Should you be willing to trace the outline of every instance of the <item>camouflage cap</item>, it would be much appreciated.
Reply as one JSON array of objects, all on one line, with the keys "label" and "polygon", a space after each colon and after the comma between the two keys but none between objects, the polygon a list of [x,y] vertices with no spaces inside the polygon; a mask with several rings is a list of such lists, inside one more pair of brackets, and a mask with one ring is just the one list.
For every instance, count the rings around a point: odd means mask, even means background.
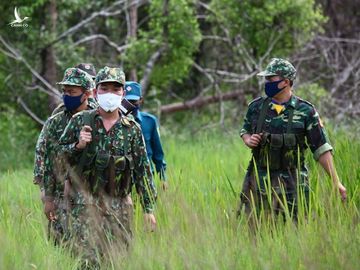
[{"label": "camouflage cap", "polygon": [[75,68],[78,68],[84,71],[90,75],[94,80],[96,76],[96,70],[93,64],[89,63],[81,63],[77,65],[76,64]]},{"label": "camouflage cap", "polygon": [[119,68],[111,68],[107,66],[106,66],[100,70],[96,76],[95,80],[96,86],[101,83],[106,82],[117,82],[121,84],[121,85],[125,85],[125,75],[123,71]]},{"label": "camouflage cap", "polygon": [[265,70],[257,74],[259,76],[280,76],[284,78],[286,78],[292,81],[294,81],[296,77],[296,72],[297,72],[295,68],[289,61],[279,58],[273,58],[267,66]]},{"label": "camouflage cap", "polygon": [[65,71],[63,80],[61,82],[57,82],[57,84],[62,85],[70,85],[83,87],[86,91],[90,91],[95,88],[94,82],[90,75],[87,73],[78,68],[69,68]]}]

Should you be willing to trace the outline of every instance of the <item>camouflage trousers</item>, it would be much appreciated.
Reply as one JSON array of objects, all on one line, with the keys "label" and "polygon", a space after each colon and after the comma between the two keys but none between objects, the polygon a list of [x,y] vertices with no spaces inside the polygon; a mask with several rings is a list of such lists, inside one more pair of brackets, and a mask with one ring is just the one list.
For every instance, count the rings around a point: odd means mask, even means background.
[{"label": "camouflage trousers", "polygon": [[266,215],[275,216],[282,214],[284,219],[288,213],[295,222],[298,218],[299,203],[301,203],[306,214],[308,208],[309,194],[309,186],[307,172],[294,170],[280,171],[270,171],[269,178],[266,170],[258,170],[257,175],[253,170],[249,169],[245,177],[240,198],[240,205],[238,209],[238,214],[240,214],[244,205],[246,215],[252,217],[258,217],[262,214]]},{"label": "camouflage trousers", "polygon": [[56,198],[54,203],[55,203],[56,208],[55,212],[56,220],[48,222],[48,237],[53,240],[55,245],[58,245],[65,242],[68,238],[67,221],[68,220],[67,213],[64,200],[61,198]]},{"label": "camouflage trousers", "polygon": [[107,257],[111,257],[111,251],[117,250],[117,252],[126,251],[131,241],[132,231],[133,206],[130,195],[124,198],[109,198],[98,200],[98,198],[92,198],[90,202],[79,204],[73,204],[71,209],[70,222],[70,228],[71,246],[74,253],[80,257],[85,268],[88,267],[92,269],[98,268],[102,260]]}]

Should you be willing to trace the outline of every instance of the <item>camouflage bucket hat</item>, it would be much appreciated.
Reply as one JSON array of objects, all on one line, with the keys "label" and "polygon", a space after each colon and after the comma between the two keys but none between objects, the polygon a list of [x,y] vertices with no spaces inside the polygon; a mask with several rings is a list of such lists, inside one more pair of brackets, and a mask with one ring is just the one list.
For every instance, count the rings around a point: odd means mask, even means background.
[{"label": "camouflage bucket hat", "polygon": [[280,76],[284,78],[286,78],[292,81],[294,81],[296,77],[296,70],[294,66],[288,61],[280,58],[273,58],[267,66],[265,70],[257,74],[257,76]]},{"label": "camouflage bucket hat", "polygon": [[81,63],[77,65],[76,64],[75,68],[78,68],[84,71],[90,75],[94,80],[96,76],[96,70],[93,64],[89,63]]},{"label": "camouflage bucket hat", "polygon": [[57,84],[62,85],[70,85],[83,87],[86,91],[90,91],[95,88],[94,82],[90,75],[78,68],[69,68],[65,71],[63,80],[61,82],[57,82]]},{"label": "camouflage bucket hat", "polygon": [[106,66],[100,70],[96,76],[95,80],[96,86],[101,83],[106,82],[116,82],[122,84],[120,85],[125,85],[125,75],[123,71],[119,68],[111,68]]}]

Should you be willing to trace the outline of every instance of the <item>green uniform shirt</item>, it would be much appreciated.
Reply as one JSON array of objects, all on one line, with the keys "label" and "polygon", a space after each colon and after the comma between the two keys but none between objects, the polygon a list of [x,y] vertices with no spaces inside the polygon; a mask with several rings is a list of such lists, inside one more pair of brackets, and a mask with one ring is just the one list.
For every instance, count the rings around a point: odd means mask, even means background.
[{"label": "green uniform shirt", "polygon": [[[294,135],[300,138],[306,139],[306,143],[311,150],[315,159],[318,160],[322,154],[332,149],[319,117],[318,113],[312,104],[293,95],[289,101],[285,103],[283,108],[277,112],[275,103],[270,102],[266,111],[261,133],[266,134],[271,134],[271,139],[279,136],[273,134],[285,134]],[[305,159],[304,154],[305,146],[302,145],[297,158],[300,163],[299,177],[297,177],[296,169],[290,167],[277,169],[269,169],[269,176],[267,173],[267,166],[264,167],[261,161],[265,152],[261,152],[260,149],[265,149],[260,144],[257,148],[253,149],[253,155],[257,163],[257,170],[254,169],[253,163],[251,160],[243,185],[243,189],[241,195],[241,201],[245,203],[247,211],[251,211],[251,199],[250,191],[255,193],[257,198],[256,203],[257,207],[268,200],[263,198],[267,197],[266,188],[267,184],[270,180],[272,190],[282,198],[282,190],[284,187],[286,200],[290,211],[294,210],[294,214],[296,217],[297,209],[297,186],[299,186],[308,202],[309,190],[308,173],[305,164]],[[250,103],[240,135],[256,133],[258,122],[264,102],[265,98],[261,97]],[[270,149],[270,152],[266,158],[272,157],[276,161],[284,162],[285,156],[289,153],[285,152],[276,152],[276,148]],[[289,114],[293,108],[293,117],[291,127],[291,131],[287,134]],[[278,210],[282,209],[277,202],[274,210]],[[277,156],[273,153],[279,153]]]},{"label": "green uniform shirt", "polygon": [[[70,119],[72,114],[66,110],[64,104],[60,104],[52,113],[51,117],[48,118],[43,127],[39,135],[36,145],[35,149],[34,166],[34,184],[38,184],[43,189],[45,168],[50,159],[47,158],[47,154],[46,145],[48,133],[49,133],[48,129],[50,122],[54,121],[62,126],[57,129],[63,128],[61,129],[65,130],[64,129]],[[92,98],[88,98],[88,108],[93,109],[98,107],[96,100]],[[65,118],[67,122],[63,123],[63,120],[58,120],[59,116],[61,119]],[[60,138],[61,133],[59,133],[56,141]],[[61,112],[65,112],[61,116],[57,114]],[[56,114],[57,121],[53,119]]]},{"label": "green uniform shirt", "polygon": [[[134,181],[137,192],[142,196],[142,204],[146,212],[151,212],[153,209],[153,199],[156,195],[156,191],[152,180],[150,168],[146,152],[144,140],[139,126],[134,120],[121,116],[117,122],[113,125],[109,131],[106,131],[103,125],[102,117],[96,112],[94,122],[95,128],[93,131],[93,139],[92,143],[95,147],[96,153],[107,154],[114,156],[120,156],[131,155],[134,162],[135,167],[133,171],[134,175]],[[75,148],[75,146],[79,139],[80,132],[84,124],[84,114],[81,112],[73,116],[60,139],[59,143],[62,145],[61,152],[67,156],[71,160],[79,160],[82,153],[82,151]],[[90,163],[89,168],[93,167]]]},{"label": "green uniform shirt", "polygon": [[[286,133],[288,121],[289,111],[290,106],[294,108],[294,114],[292,124],[292,130],[296,133],[305,135],[307,143],[312,152],[316,161],[325,152],[333,149],[330,143],[320,120],[319,115],[315,108],[312,104],[293,95],[289,101],[285,105],[285,109],[278,115],[276,111],[272,108],[274,104],[270,103],[268,108],[263,126],[263,132],[267,132],[273,134],[279,134]],[[244,124],[240,132],[240,136],[247,134],[255,134],[257,122],[261,109],[264,98],[258,98],[251,102],[250,104],[244,120]]]}]

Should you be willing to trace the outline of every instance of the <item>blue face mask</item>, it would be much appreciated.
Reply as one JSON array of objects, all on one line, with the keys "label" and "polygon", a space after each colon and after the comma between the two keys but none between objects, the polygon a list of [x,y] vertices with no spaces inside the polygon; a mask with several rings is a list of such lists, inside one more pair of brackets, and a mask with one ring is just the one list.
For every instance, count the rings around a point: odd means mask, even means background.
[{"label": "blue face mask", "polygon": [[73,111],[79,107],[82,104],[81,99],[83,95],[84,94],[80,94],[82,95],[76,96],[63,95],[63,101],[65,106],[68,111]]},{"label": "blue face mask", "polygon": [[273,97],[285,88],[286,87],[284,87],[280,89],[278,88],[278,84],[284,80],[279,80],[277,81],[269,82],[265,82],[265,92],[268,97]]}]

